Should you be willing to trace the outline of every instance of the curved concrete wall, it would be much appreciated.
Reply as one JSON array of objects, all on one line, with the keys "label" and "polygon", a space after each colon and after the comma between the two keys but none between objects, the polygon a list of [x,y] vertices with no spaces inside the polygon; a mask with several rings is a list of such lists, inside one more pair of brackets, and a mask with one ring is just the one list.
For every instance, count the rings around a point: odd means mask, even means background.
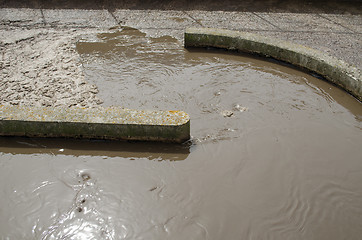
[{"label": "curved concrete wall", "polygon": [[228,30],[204,28],[188,28],[185,32],[185,47],[216,47],[261,55],[266,57],[270,57],[293,64],[293,65],[305,68],[322,76],[331,82],[341,87],[361,101],[362,101],[362,80],[360,70],[340,60],[318,51],[304,46],[283,41],[264,37],[255,34]]}]

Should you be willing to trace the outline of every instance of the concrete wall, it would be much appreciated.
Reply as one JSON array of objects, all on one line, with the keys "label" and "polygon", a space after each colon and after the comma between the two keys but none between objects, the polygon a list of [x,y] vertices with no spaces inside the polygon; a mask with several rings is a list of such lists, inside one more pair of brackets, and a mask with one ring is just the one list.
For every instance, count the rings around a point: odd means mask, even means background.
[{"label": "concrete wall", "polygon": [[318,51],[301,45],[275,39],[265,37],[250,33],[240,32],[227,30],[206,28],[188,28],[185,33],[185,47],[214,47],[227,49],[256,54],[267,57],[271,57],[283,61],[287,62],[299,67],[305,68],[322,76],[331,82],[344,89],[361,101],[362,99],[362,80],[360,70],[340,60]]}]

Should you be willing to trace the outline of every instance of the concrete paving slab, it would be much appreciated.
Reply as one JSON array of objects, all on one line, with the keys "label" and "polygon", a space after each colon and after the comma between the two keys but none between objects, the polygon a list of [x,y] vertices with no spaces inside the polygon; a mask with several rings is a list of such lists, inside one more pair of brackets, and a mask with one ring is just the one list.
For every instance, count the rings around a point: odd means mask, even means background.
[{"label": "concrete paving slab", "polygon": [[0,8],[0,24],[5,24],[13,26],[30,26],[34,25],[43,24],[43,20],[41,10],[39,9],[16,8],[15,8]]},{"label": "concrete paving slab", "polygon": [[352,15],[334,14],[320,14],[321,16],[326,18],[338,24],[339,24],[348,29],[351,31],[362,34],[362,15]]},{"label": "concrete paving slab", "polygon": [[145,11],[135,10],[136,11],[130,10],[115,10],[114,15],[120,24],[136,28],[158,28],[179,29],[183,29],[187,27],[194,26],[199,26],[195,21],[182,11],[169,11],[149,10]]},{"label": "concrete paving slab", "polygon": [[175,18],[169,17],[171,18],[144,18],[140,20],[136,26],[138,27],[136,28],[155,28],[155,26],[162,26],[163,29],[177,29],[181,30],[187,28],[185,27],[199,26],[197,23],[192,20],[185,18]]},{"label": "concrete paving slab", "polygon": [[83,10],[65,9],[55,10],[49,9],[51,10],[43,10],[46,25],[56,26],[69,27],[85,27],[108,28],[116,26],[119,24],[117,22],[107,10]]},{"label": "concrete paving slab", "polygon": [[151,16],[152,16],[156,18],[170,18],[174,17],[185,18],[189,18],[185,12],[185,11],[166,10],[149,10],[147,11],[150,17]]},{"label": "concrete paving slab", "polygon": [[275,25],[279,28],[286,31],[302,31],[323,32],[351,32],[351,31],[335,23],[316,14],[279,13],[255,13],[259,16],[269,22]]},{"label": "concrete paving slab", "polygon": [[187,11],[187,13],[200,23],[204,27],[222,28],[229,29],[240,30],[244,29],[267,30],[277,30],[277,28],[271,24],[264,20],[259,17],[253,13],[247,12],[233,12],[213,11],[215,12],[207,11]]},{"label": "concrete paving slab", "polygon": [[[165,36],[170,36],[176,39],[179,43],[179,44],[178,48],[182,48],[184,40],[184,30],[182,29],[176,29],[172,30],[168,29],[159,29],[148,28],[144,29],[138,29],[141,31],[145,33],[147,37],[158,38]],[[170,48],[173,48],[173,46],[170,46]]]},{"label": "concrete paving slab", "polygon": [[113,14],[120,25],[132,27],[137,28],[138,24],[142,18],[143,18],[147,17],[148,13],[147,11],[137,10],[117,10],[113,12]]}]

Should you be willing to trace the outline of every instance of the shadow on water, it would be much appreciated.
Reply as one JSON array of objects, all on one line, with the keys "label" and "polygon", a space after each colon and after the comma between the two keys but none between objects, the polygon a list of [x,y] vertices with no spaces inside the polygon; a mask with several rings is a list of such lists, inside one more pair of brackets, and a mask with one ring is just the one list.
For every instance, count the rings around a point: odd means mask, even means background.
[{"label": "shadow on water", "polygon": [[348,0],[344,1],[334,0],[324,0],[320,1],[312,0],[301,1],[297,0],[245,0],[241,1],[237,0],[226,0],[222,1],[210,0],[191,1],[189,0],[165,0],[151,1],[129,0],[105,0],[101,1],[87,0],[72,1],[70,0],[61,1],[47,0],[0,0],[0,7],[9,8],[31,8],[54,9],[107,9],[111,11],[115,9],[154,10],[196,10],[219,11],[238,11],[243,12],[247,11],[254,12],[281,12],[304,13],[343,13],[360,14],[362,8],[357,6],[362,4],[360,0]]},{"label": "shadow on water", "polygon": [[85,156],[123,157],[132,160],[139,158],[146,158],[150,160],[170,160],[174,161],[183,160],[187,158],[190,152],[190,143],[181,144],[161,143],[141,142],[98,140],[64,139],[58,138],[49,138],[45,139],[41,138],[5,137],[0,137],[0,152],[14,154],[41,154],[62,155]]}]

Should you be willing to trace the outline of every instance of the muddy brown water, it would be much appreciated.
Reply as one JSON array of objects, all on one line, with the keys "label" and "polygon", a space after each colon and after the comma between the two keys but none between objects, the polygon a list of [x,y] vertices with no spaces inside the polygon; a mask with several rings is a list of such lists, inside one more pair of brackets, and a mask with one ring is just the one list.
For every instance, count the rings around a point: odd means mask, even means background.
[{"label": "muddy brown water", "polygon": [[104,99],[104,105],[118,105],[130,108],[150,109],[184,110],[190,114],[192,141],[182,145],[148,143],[12,138],[0,138],[0,229],[1,237],[13,239],[359,239],[362,235],[362,105],[345,92],[304,72],[268,61],[216,50],[184,50],[180,42],[169,36],[152,38],[135,29],[125,29],[99,35],[91,41],[87,37],[77,44],[88,81],[99,86],[99,97]]}]

